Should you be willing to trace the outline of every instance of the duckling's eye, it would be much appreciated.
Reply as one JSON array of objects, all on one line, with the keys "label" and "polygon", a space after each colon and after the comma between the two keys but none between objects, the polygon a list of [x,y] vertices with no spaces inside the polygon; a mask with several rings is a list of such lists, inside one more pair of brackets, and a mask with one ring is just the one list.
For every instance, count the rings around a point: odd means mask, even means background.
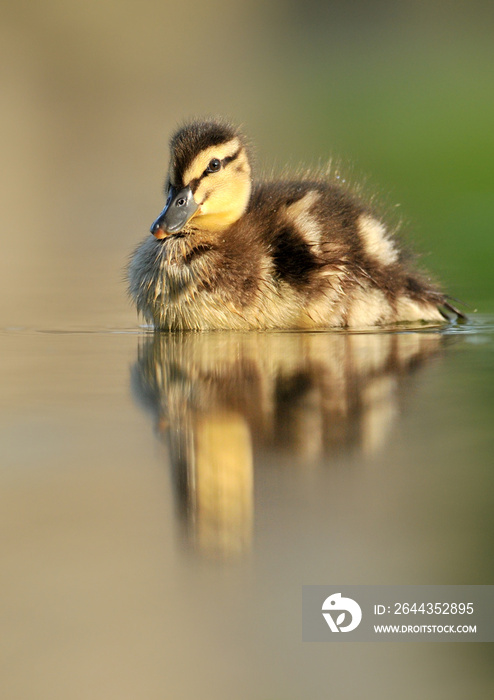
[{"label": "duckling's eye", "polygon": [[177,200],[175,204],[180,207],[184,206],[186,203],[186,202],[185,198],[181,198]]},{"label": "duckling's eye", "polygon": [[209,163],[207,170],[208,173],[211,173],[219,171],[221,167],[221,163],[219,159],[215,158],[213,158]]}]

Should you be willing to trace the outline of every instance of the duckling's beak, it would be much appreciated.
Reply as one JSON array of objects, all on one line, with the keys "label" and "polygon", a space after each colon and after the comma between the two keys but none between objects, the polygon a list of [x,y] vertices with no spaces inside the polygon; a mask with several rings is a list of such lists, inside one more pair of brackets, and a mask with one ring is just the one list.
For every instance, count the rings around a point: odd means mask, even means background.
[{"label": "duckling's beak", "polygon": [[195,202],[190,185],[178,191],[174,186],[170,185],[166,204],[159,216],[153,223],[149,231],[158,239],[164,238],[168,235],[180,232],[198,209],[198,204]]}]

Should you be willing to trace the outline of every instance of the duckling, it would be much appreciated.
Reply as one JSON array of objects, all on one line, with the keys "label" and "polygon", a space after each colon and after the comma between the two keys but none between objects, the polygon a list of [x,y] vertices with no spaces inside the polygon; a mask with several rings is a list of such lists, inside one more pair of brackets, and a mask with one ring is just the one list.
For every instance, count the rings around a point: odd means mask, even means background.
[{"label": "duckling", "polygon": [[365,203],[335,181],[323,179],[253,182],[246,140],[237,128],[220,120],[193,121],[179,129],[170,140],[170,163],[165,187],[166,205],[151,227],[152,235],[138,246],[128,266],[129,293],[143,317],[160,330],[263,329],[300,329],[342,327],[355,328],[402,322],[438,322],[448,318],[444,308],[462,316],[449,302],[446,295],[408,266],[407,257],[379,216]]}]

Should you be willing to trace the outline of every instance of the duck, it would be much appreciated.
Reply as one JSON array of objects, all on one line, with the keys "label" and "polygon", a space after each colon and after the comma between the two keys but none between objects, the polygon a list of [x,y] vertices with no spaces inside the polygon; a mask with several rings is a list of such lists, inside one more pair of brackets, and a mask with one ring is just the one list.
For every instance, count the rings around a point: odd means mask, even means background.
[{"label": "duck", "polygon": [[304,179],[253,180],[249,145],[240,129],[221,118],[186,122],[171,137],[168,173],[165,182],[166,205],[150,227],[151,234],[135,249],[127,268],[129,294],[143,318],[157,330],[163,331],[353,329],[384,326],[401,323],[443,323],[450,320],[449,312],[464,319],[445,293],[414,267],[392,230],[374,208],[336,177],[318,175]]}]

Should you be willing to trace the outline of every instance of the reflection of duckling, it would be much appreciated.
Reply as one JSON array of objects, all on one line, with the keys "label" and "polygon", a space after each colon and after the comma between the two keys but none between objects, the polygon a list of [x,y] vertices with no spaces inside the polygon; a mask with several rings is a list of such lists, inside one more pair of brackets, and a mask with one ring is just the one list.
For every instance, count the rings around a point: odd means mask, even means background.
[{"label": "reflection of duckling", "polygon": [[166,446],[178,510],[188,540],[209,556],[236,557],[249,549],[254,531],[255,481],[268,470],[279,469],[279,478],[293,473],[293,467],[311,471],[330,468],[341,458],[344,464],[355,464],[350,455],[374,453],[385,446],[403,406],[410,400],[410,378],[422,367],[440,352],[446,337],[440,333],[153,333],[140,339],[137,360],[132,371],[132,387],[135,399],[149,411],[159,438]]},{"label": "reflection of duckling", "polygon": [[215,121],[195,122],[180,129],[172,138],[166,207],[150,228],[153,235],[138,247],[129,266],[130,293],[143,317],[160,329],[261,329],[345,326],[353,327],[407,321],[439,321],[445,318],[440,306],[457,313],[444,295],[407,266],[405,258],[383,223],[370,209],[338,184],[321,180],[252,183],[250,166],[244,140],[237,130],[225,123]]}]

